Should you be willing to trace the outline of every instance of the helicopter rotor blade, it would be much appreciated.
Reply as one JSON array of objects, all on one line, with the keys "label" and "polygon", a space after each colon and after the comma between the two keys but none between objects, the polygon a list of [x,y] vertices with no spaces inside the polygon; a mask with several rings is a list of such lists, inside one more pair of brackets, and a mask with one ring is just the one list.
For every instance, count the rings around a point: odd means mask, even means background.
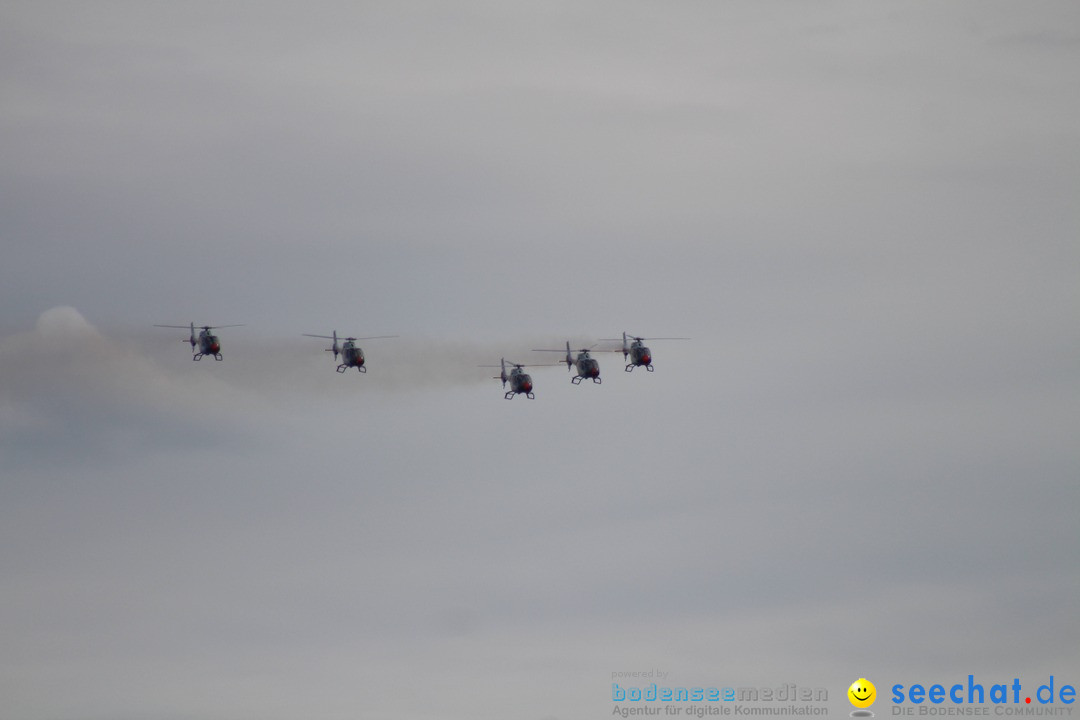
[{"label": "helicopter rotor blade", "polygon": [[194,326],[191,324],[183,326],[177,325],[154,324],[153,327],[173,328],[184,329],[191,329],[194,327],[198,327],[202,329],[215,329],[237,327],[242,327],[246,324],[235,324],[214,326],[210,325],[202,326]]},{"label": "helicopter rotor blade", "polygon": [[[637,341],[671,340],[692,340],[692,338],[686,337],[641,337],[629,335],[628,334],[627,339]],[[620,342],[623,338],[601,338],[600,341]]]},{"label": "helicopter rotor blade", "polygon": [[[380,339],[397,338],[401,336],[393,335],[391,336],[379,336],[357,337],[351,337],[345,338],[346,340],[359,341],[374,339]],[[337,338],[336,333],[331,336],[312,334],[301,334],[302,336],[326,339],[331,339],[336,341]]]},{"label": "helicopter rotor blade", "polygon": [[[551,367],[560,366],[564,363],[533,363],[527,364],[517,363],[510,361],[506,361],[506,364],[518,368],[522,368]],[[504,367],[501,365],[479,365],[476,367],[485,368],[499,368]]]}]

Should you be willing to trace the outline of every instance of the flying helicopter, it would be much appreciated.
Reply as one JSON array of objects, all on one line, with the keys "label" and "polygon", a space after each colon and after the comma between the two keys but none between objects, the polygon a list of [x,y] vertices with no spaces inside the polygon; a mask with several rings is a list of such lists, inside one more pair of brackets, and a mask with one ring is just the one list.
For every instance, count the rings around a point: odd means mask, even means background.
[{"label": "flying helicopter", "polygon": [[[646,338],[628,335],[628,333],[622,332],[622,352],[624,356],[624,361],[629,358],[629,362],[625,367],[625,372],[630,372],[636,367],[645,367],[648,372],[654,372],[651,349],[644,345],[644,340],[687,340],[691,338]],[[615,342],[619,340],[611,338],[602,340]]]},{"label": "flying helicopter", "polygon": [[197,338],[193,321],[189,326],[169,325],[153,325],[156,327],[190,329],[190,335],[189,342],[193,352],[193,361],[199,361],[205,355],[212,355],[218,362],[223,359],[220,350],[221,346],[219,338],[210,331],[221,328],[240,327],[244,325],[203,326]]},{"label": "flying helicopter", "polygon": [[504,398],[510,400],[517,394],[523,394],[529,399],[535,399],[532,379],[530,375],[524,372],[526,365],[515,363],[509,363],[513,366],[508,375],[506,368],[507,363],[503,357],[500,366],[484,365],[479,367],[501,367],[501,375],[494,378],[501,379],[504,390],[508,381],[511,389],[505,393]]},{"label": "flying helicopter", "polygon": [[344,373],[349,367],[356,367],[360,373],[366,373],[365,358],[361,348],[354,344],[359,340],[394,338],[399,336],[372,336],[361,338],[349,337],[344,340],[344,344],[339,347],[335,329],[331,336],[304,334],[302,336],[326,339],[333,339],[332,347],[325,350],[333,353],[336,361],[341,354],[343,360],[337,367],[337,373]]},{"label": "flying helicopter", "polygon": [[[580,384],[583,379],[589,378],[596,384],[601,384],[599,362],[590,356],[591,348],[583,348],[579,350],[575,360],[572,355],[569,341],[566,341],[565,362],[569,371],[575,367],[578,373],[571,380],[572,384]],[[562,350],[540,349],[533,349],[539,352],[563,352]]]}]

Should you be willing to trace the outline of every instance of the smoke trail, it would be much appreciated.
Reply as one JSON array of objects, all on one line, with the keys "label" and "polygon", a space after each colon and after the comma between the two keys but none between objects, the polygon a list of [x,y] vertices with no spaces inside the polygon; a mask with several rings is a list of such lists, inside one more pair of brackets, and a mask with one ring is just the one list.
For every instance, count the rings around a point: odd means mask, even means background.
[{"label": "smoke trail", "polygon": [[[551,353],[536,353],[533,348],[557,349],[565,345],[566,339],[553,337],[513,338],[503,341],[480,341],[426,337],[406,337],[357,341],[365,356],[365,374],[352,367],[338,374],[335,367],[342,360],[325,351],[332,341],[302,337],[245,339],[238,332],[222,340],[224,361],[213,365],[213,373],[236,385],[270,397],[277,395],[292,396],[309,394],[330,397],[356,391],[380,393],[423,392],[455,387],[480,386],[491,383],[493,376],[498,377],[500,360],[505,358],[508,364],[521,363],[535,369],[553,365],[563,365],[561,356]],[[168,350],[177,358],[191,358],[178,347]],[[576,348],[596,342],[577,339],[571,343]],[[183,362],[175,360],[170,364],[183,366]],[[346,336],[339,333],[339,343]]]},{"label": "smoke trail", "polygon": [[[10,458],[18,448],[41,455],[51,444],[85,452],[110,446],[119,454],[136,445],[191,447],[212,444],[265,425],[271,413],[302,416],[302,410],[320,402],[348,402],[465,387],[496,397],[502,389],[497,380],[499,360],[528,365],[530,374],[544,373],[549,365],[564,365],[559,353],[536,353],[532,348],[564,348],[567,338],[543,336],[477,341],[454,338],[411,337],[358,341],[365,354],[366,374],[351,368],[339,374],[327,341],[299,336],[269,337],[256,335],[250,327],[219,331],[223,361],[207,356],[194,363],[185,331],[148,327],[133,336],[107,335],[88,322],[75,308],[59,307],[43,312],[34,330],[0,339],[0,446]],[[572,348],[584,347],[596,342],[571,336]]]},{"label": "smoke trail", "polygon": [[[0,459],[8,463],[39,459],[71,461],[103,453],[118,460],[141,446],[205,447],[236,436],[232,429],[242,426],[239,420],[267,407],[256,394],[231,384],[209,373],[177,373],[159,364],[136,343],[104,335],[72,307],[56,307],[41,314],[34,330],[0,338]],[[185,351],[179,343],[169,342],[170,350]]]}]

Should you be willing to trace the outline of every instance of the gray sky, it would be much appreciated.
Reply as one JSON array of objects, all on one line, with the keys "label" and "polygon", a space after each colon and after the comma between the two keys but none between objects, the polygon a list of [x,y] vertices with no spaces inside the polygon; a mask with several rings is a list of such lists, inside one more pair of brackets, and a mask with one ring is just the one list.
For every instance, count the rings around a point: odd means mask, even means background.
[{"label": "gray sky", "polygon": [[[861,676],[883,685],[966,680],[1079,681],[1080,475],[1080,244],[1080,7],[1071,2],[945,3],[10,3],[0,4],[0,693],[6,716],[31,720],[318,718],[607,718],[612,672],[664,668],[675,684],[823,685],[846,714],[845,687]],[[622,373],[621,355],[600,355],[604,384],[573,387],[564,368],[534,368],[537,399],[506,402],[483,362],[553,362],[530,348],[588,344],[623,332],[694,339],[652,343],[656,373]],[[299,335],[401,335],[363,344],[371,372],[337,375],[322,343]],[[184,335],[152,324],[246,323],[221,332],[225,362],[191,362]]]}]

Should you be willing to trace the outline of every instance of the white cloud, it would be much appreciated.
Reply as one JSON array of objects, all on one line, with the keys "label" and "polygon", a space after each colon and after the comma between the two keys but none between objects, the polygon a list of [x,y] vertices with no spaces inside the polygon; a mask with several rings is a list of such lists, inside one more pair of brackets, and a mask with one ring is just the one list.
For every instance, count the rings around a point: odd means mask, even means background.
[{"label": "white cloud", "polygon": [[148,446],[187,448],[192,442],[212,443],[233,433],[240,433],[238,419],[255,415],[260,408],[257,396],[230,385],[207,373],[183,375],[169,372],[148,357],[138,345],[103,335],[73,307],[55,307],[41,314],[33,331],[0,338],[0,417],[9,430],[0,442],[5,459],[18,465],[39,462],[82,463],[88,459],[120,461],[138,454]]}]

